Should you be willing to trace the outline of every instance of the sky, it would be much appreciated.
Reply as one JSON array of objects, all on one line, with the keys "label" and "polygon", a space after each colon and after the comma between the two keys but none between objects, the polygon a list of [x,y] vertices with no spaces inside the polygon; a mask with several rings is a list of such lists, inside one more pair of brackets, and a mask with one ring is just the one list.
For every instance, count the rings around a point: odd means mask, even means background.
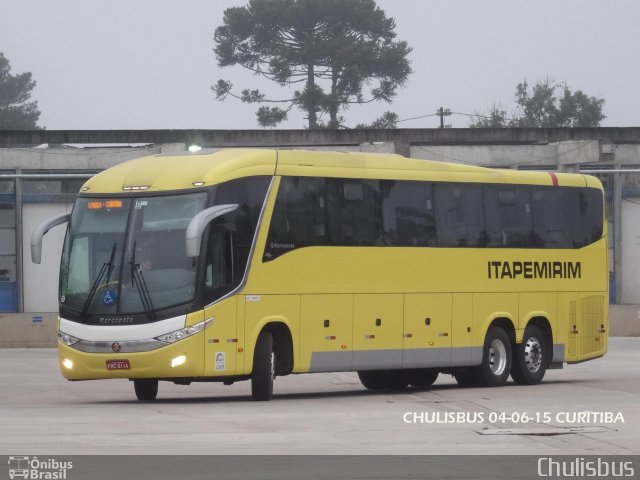
[{"label": "sky", "polygon": [[[0,51],[10,60],[13,74],[31,71],[37,84],[32,96],[42,113],[38,124],[51,130],[66,129],[256,129],[255,105],[245,105],[231,98],[218,102],[210,88],[219,78],[230,79],[237,88],[260,88],[280,99],[289,92],[238,67],[222,68],[216,65],[213,36],[215,28],[221,25],[225,8],[245,5],[247,1],[229,0],[2,0],[0,11]],[[640,65],[638,61],[640,0],[377,0],[377,5],[396,20],[397,39],[406,40],[413,49],[409,58],[414,72],[391,104],[379,103],[352,107],[344,113],[346,126],[370,122],[387,110],[395,111],[402,121],[399,128],[436,128],[440,121],[433,115],[440,106],[459,113],[486,112],[494,102],[500,102],[509,114],[515,112],[515,86],[526,78],[530,84],[549,78],[590,95],[605,99],[603,127],[640,126]],[[305,128],[306,120],[301,112],[293,111],[278,128]],[[454,128],[468,127],[468,116],[454,115],[445,120]]]}]

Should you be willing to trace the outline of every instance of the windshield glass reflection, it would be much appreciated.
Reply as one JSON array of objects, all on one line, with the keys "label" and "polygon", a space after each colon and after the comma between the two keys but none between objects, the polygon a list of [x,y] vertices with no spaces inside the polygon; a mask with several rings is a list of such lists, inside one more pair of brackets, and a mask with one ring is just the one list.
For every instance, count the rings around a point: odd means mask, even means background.
[{"label": "windshield glass reflection", "polygon": [[185,255],[185,230],[191,218],[204,208],[206,201],[206,192],[192,194],[150,197],[134,199],[112,199],[108,200],[79,198],[74,209],[65,245],[61,267],[61,305],[83,313],[112,315],[122,313],[132,314],[145,313],[152,317],[154,311],[191,301],[195,293],[196,263]]}]

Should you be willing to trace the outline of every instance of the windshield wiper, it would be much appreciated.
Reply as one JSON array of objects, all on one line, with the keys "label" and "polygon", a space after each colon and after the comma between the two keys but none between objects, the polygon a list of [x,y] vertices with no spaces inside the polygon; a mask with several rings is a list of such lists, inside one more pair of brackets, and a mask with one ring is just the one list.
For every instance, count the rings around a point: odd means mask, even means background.
[{"label": "windshield wiper", "polygon": [[132,257],[130,262],[131,268],[132,285],[136,287],[143,307],[145,312],[150,319],[155,319],[155,313],[147,285],[141,270],[140,264],[135,262],[136,248],[136,243],[134,241]]},{"label": "windshield wiper", "polygon": [[101,284],[103,278],[105,278],[105,284],[109,284],[110,277],[114,267],[113,266],[114,259],[117,246],[117,242],[114,242],[108,262],[104,262],[94,282],[93,283],[82,309],[82,314],[85,316],[89,308],[90,304],[94,297],[98,289]]}]

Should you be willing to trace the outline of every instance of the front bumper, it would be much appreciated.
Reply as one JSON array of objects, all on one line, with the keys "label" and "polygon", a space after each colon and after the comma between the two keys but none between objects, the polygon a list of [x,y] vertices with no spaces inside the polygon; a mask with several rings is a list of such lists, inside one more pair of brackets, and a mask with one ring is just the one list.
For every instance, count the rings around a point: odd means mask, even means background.
[{"label": "front bumper", "polygon": [[[131,352],[96,353],[84,352],[58,342],[59,365],[62,375],[69,380],[85,380],[119,378],[156,378],[202,377],[204,370],[204,332],[200,332],[182,340],[151,351]],[[114,360],[128,361],[129,369],[108,370],[106,362]],[[172,361],[181,356],[186,356],[183,364],[172,367]]]}]

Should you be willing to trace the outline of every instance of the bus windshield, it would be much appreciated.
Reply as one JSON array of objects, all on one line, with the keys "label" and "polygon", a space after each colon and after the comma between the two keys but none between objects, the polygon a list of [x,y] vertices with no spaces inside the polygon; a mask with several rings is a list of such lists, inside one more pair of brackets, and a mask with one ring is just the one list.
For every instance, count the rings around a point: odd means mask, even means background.
[{"label": "bus windshield", "polygon": [[74,207],[62,257],[60,283],[60,304],[68,309],[85,314],[101,315],[134,314],[146,314],[152,319],[156,311],[193,301],[195,292],[196,262],[185,254],[185,231],[190,220],[206,206],[207,193],[199,192],[190,194],[133,198],[79,198]]}]

